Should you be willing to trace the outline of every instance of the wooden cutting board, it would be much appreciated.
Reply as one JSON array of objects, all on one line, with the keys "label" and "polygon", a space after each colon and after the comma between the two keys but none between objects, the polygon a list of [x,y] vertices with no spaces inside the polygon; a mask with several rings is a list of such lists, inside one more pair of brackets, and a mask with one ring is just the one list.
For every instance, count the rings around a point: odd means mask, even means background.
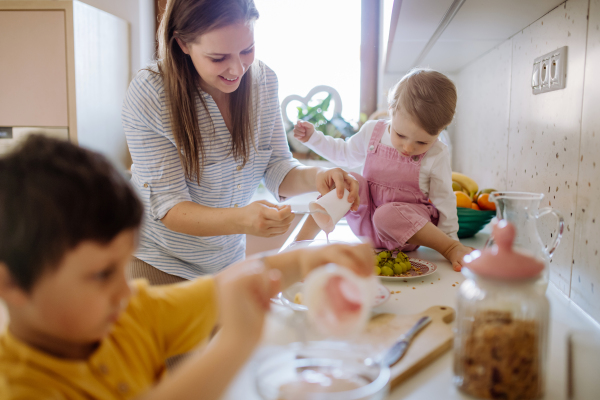
[{"label": "wooden cutting board", "polygon": [[454,309],[446,306],[434,306],[421,313],[412,315],[378,314],[371,319],[364,334],[360,338],[358,342],[374,344],[382,353],[398,340],[399,336],[406,332],[423,316],[430,316],[433,321],[420,331],[413,339],[404,356],[396,364],[391,367],[391,380],[390,384],[392,388],[409,378],[452,347],[454,337],[451,323],[454,319]]}]

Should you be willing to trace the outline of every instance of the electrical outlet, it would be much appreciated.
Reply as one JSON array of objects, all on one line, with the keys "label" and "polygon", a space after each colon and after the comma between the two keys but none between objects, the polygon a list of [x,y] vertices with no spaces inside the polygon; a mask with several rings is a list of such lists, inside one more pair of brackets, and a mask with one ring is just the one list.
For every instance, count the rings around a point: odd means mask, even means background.
[{"label": "electrical outlet", "polygon": [[556,50],[534,59],[531,85],[533,94],[537,94],[566,88],[567,45]]}]

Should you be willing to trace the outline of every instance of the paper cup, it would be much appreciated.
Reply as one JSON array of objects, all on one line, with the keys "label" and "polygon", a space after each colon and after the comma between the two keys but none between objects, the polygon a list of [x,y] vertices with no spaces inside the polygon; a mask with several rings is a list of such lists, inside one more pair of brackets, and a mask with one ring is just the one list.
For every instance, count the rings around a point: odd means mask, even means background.
[{"label": "paper cup", "polygon": [[[349,191],[344,188],[344,196],[340,199],[338,198],[336,189],[334,189],[317,200],[309,203],[309,211],[314,213],[312,215],[316,223],[324,232],[328,233],[332,232],[338,221],[349,211],[352,204],[348,202]],[[318,210],[325,211],[325,213],[318,212]]]},{"label": "paper cup", "polygon": [[369,319],[373,301],[377,288],[377,279],[373,276],[362,278],[349,269],[333,264],[329,264],[323,267],[313,270],[306,278],[303,288],[303,296],[307,309],[307,317],[310,327],[318,334],[328,337],[346,338],[354,336],[363,331]]}]

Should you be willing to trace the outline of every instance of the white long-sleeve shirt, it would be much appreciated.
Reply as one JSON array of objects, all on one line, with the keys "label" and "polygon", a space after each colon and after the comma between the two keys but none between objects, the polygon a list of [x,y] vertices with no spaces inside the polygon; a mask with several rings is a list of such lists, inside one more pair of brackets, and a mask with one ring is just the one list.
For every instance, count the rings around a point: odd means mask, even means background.
[{"label": "white long-sleeve shirt", "polygon": [[[419,176],[419,186],[421,190],[431,201],[439,211],[439,217],[438,228],[454,240],[458,240],[457,234],[458,230],[458,220],[456,208],[456,198],[452,189],[450,154],[446,145],[438,140],[429,150],[422,160]],[[362,127],[359,132],[346,140],[327,136],[319,131],[315,131],[309,140],[304,144],[321,156],[332,162],[340,167],[355,168],[364,166],[366,159],[370,140],[377,121],[367,121]],[[386,126],[385,132],[382,137],[381,144],[393,147],[389,130]]]}]

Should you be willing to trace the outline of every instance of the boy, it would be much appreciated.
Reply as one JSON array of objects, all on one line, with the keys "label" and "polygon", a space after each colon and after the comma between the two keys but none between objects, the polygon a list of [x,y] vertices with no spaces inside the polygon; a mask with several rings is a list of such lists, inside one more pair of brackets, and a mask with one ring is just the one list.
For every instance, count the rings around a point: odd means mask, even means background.
[{"label": "boy", "polygon": [[[10,317],[8,329],[0,336],[0,399],[166,399],[218,399],[258,343],[270,298],[282,288],[303,277],[312,269],[329,262],[342,264],[365,276],[372,272],[373,257],[369,246],[333,246],[295,251],[239,263],[212,277],[205,277],[180,284],[150,287],[143,281],[128,283],[125,278],[125,267],[134,251],[143,210],[140,202],[128,184],[103,157],[69,143],[33,135],[16,151],[0,160],[0,296],[7,304]],[[162,378],[167,357],[190,351],[209,335],[218,319],[221,329],[201,353],[192,354],[173,374]]]}]

